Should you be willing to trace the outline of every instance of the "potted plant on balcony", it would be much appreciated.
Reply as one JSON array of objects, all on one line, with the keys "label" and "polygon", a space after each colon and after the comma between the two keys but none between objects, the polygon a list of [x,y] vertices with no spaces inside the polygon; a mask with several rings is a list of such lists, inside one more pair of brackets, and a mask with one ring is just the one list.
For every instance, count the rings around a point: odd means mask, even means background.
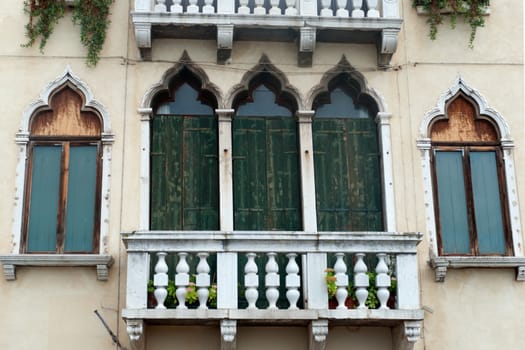
[{"label": "potted plant on balcony", "polygon": [[429,36],[433,41],[436,37],[438,25],[443,24],[443,14],[450,14],[451,27],[455,28],[458,17],[462,17],[470,26],[471,30],[469,40],[469,47],[473,49],[473,43],[478,28],[483,27],[485,23],[484,17],[490,0],[412,0],[412,5],[421,12],[429,15],[427,22],[430,27]]},{"label": "potted plant on balcony", "polygon": [[[329,309],[337,309],[338,303],[335,297],[337,291],[337,287],[336,283],[337,279],[333,268],[328,268],[324,271],[326,272],[325,279],[328,295],[328,299]],[[347,286],[348,294],[345,302],[346,307],[350,309],[355,308],[356,302],[355,296],[355,292],[353,287],[353,283],[350,282],[348,288]]]},{"label": "potted plant on balcony", "polygon": [[[197,289],[195,283],[193,279],[187,287],[185,300],[188,307],[195,308],[199,305]],[[178,302],[176,296],[176,290],[177,288],[173,280],[169,280],[166,289],[168,293],[164,305],[168,308],[173,308],[177,306]],[[148,295],[147,308],[155,308],[157,305],[157,301],[154,295],[155,288],[153,282],[153,280],[149,280],[147,287]],[[212,284],[209,288],[209,294],[207,302],[209,307],[216,308],[217,304],[217,284]]]}]

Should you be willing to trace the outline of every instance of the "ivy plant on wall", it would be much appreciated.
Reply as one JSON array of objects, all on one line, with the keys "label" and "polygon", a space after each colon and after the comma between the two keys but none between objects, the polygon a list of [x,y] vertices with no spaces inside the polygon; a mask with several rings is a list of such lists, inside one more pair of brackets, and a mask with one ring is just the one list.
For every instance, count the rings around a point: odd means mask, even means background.
[{"label": "ivy plant on wall", "polygon": [[[104,43],[108,26],[110,22],[108,18],[110,6],[114,0],[74,0],[72,17],[73,23],[80,25],[80,30],[81,42],[88,50],[87,58],[86,62],[88,66],[95,66],[100,58],[99,55]],[[24,10],[29,16],[29,21],[25,26],[28,42],[23,45],[25,47],[31,47],[39,37],[40,39],[39,47],[42,52],[48,40],[53,31],[54,27],[63,16],[66,8],[66,4],[65,0],[24,0]]]},{"label": "ivy plant on wall", "polygon": [[462,17],[469,25],[471,29],[469,40],[469,47],[472,49],[477,29],[484,26],[485,23],[484,16],[486,8],[489,4],[489,0],[412,0],[412,5],[415,7],[421,7],[425,13],[429,15],[427,22],[430,27],[429,35],[432,40],[435,40],[439,25],[443,24],[443,13],[446,13],[450,15],[451,28],[455,28],[458,17]]}]

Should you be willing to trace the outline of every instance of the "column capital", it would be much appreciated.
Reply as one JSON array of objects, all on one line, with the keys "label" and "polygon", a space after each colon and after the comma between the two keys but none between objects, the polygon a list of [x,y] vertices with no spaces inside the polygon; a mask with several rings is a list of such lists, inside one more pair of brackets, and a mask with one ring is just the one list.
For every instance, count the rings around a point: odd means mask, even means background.
[{"label": "column capital", "polygon": [[315,114],[315,111],[311,110],[298,110],[295,115],[299,123],[311,123]]}]

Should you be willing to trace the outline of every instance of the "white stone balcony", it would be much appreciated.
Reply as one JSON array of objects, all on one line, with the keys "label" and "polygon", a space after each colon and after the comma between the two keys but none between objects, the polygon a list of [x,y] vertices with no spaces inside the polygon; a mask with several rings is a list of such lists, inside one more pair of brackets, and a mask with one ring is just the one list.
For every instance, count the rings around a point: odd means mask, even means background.
[{"label": "white stone balcony", "polygon": [[388,66],[392,55],[396,51],[398,34],[402,21],[399,16],[398,0],[168,0],[135,0],[135,7],[131,15],[134,25],[137,45],[144,59],[151,59],[152,40],[156,38],[178,38],[212,40],[217,40],[217,62],[223,64],[230,61],[233,40],[285,41],[298,43],[298,66],[311,66],[316,41],[348,43],[368,43],[377,45],[378,66]]},{"label": "white stone balcony", "polygon": [[[310,349],[323,349],[328,332],[328,324],[362,326],[392,327],[394,349],[411,349],[419,336],[423,312],[420,307],[416,247],[421,239],[420,233],[359,232],[330,232],[316,233],[294,232],[220,232],[143,231],[122,234],[127,251],[127,272],[126,307],[121,313],[127,323],[129,336],[138,349],[148,324],[216,324],[221,328],[222,349],[235,349],[236,327],[248,324],[303,325],[310,328]],[[336,292],[337,305],[333,310],[329,305],[326,277],[328,268],[333,269]],[[188,286],[194,286],[198,299],[193,307],[187,305]],[[210,306],[209,291],[212,284],[216,284],[216,305]],[[377,296],[375,308],[368,308],[366,300],[371,293]],[[152,279],[154,292],[149,294],[157,306],[148,305],[148,284]],[[349,308],[345,305],[349,292],[355,296],[356,305]],[[167,294],[172,294],[172,305],[167,305]],[[395,279],[396,289],[391,288],[391,282]]]}]

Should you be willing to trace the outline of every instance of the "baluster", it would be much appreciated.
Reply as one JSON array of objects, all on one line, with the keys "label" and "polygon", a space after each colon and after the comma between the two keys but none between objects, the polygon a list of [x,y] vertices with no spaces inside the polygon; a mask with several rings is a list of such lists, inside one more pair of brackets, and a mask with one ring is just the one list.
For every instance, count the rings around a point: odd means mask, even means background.
[{"label": "baluster", "polygon": [[256,15],[264,15],[266,14],[266,10],[264,7],[264,0],[254,0],[255,6],[253,13]]},{"label": "baluster", "polygon": [[350,11],[346,10],[347,2],[347,0],[337,0],[337,6],[338,8],[336,12],[336,16],[341,17],[349,17],[349,12]]},{"label": "baluster", "polygon": [[199,7],[197,5],[198,0],[189,0],[189,4],[188,4],[186,12],[189,13],[199,13]]},{"label": "baluster", "polygon": [[279,7],[279,0],[270,0],[270,3],[271,7],[269,11],[269,14],[272,15],[282,15],[281,10]]},{"label": "baluster", "polygon": [[258,291],[257,289],[259,285],[258,276],[257,274],[258,270],[257,266],[254,260],[256,255],[255,253],[247,253],[246,255],[248,260],[245,266],[244,273],[245,271],[245,280],[244,282],[246,290],[245,291],[245,297],[248,302],[248,309],[257,309],[256,304],[258,297]]},{"label": "baluster", "polygon": [[188,264],[186,258],[188,254],[184,252],[178,253],[179,261],[176,267],[175,284],[177,288],[176,291],[176,296],[179,304],[176,309],[187,309],[185,302],[187,288],[190,282],[189,279],[189,273],[190,269]]},{"label": "baluster", "polygon": [[277,254],[272,252],[267,253],[268,259],[267,263],[265,267],[266,274],[265,279],[266,293],[266,297],[269,303],[268,309],[277,309],[276,303],[279,297],[279,292],[278,287],[280,286],[279,275],[278,273],[279,269],[276,259]]},{"label": "baluster", "polygon": [[368,296],[369,278],[367,274],[367,267],[363,260],[365,253],[355,253],[357,260],[354,267],[354,282],[356,289],[356,297],[359,303],[358,309],[368,308],[365,304]]},{"label": "baluster", "polygon": [[166,309],[164,303],[166,299],[167,295],[168,277],[168,266],[166,263],[165,258],[167,254],[166,252],[158,252],[157,254],[158,260],[155,266],[154,285],[156,287],[154,293],[157,303],[156,309]]},{"label": "baluster", "polygon": [[250,9],[248,6],[249,0],[239,0],[239,7],[237,11],[238,14],[242,14],[245,15],[250,14]]},{"label": "baluster", "polygon": [[156,3],[154,8],[154,12],[167,12],[166,0],[156,0]]},{"label": "baluster", "polygon": [[202,13],[208,14],[212,14],[215,13],[215,9],[213,6],[213,0],[204,0],[204,5],[202,9]]},{"label": "baluster", "polygon": [[364,16],[364,11],[361,9],[363,4],[363,0],[352,0],[353,6],[352,17],[355,18],[363,18]]},{"label": "baluster", "polygon": [[380,309],[388,309],[387,303],[390,295],[389,288],[391,284],[391,280],[388,274],[388,267],[386,263],[386,253],[377,253],[378,263],[375,270],[377,274],[376,278],[377,296],[380,302]]},{"label": "baluster", "polygon": [[285,11],[285,15],[290,16],[296,16],[298,13],[298,11],[296,7],[296,0],[286,0],[286,5],[287,7]]},{"label": "baluster", "polygon": [[378,8],[378,0],[367,0],[368,7],[367,16],[368,17],[372,18],[376,18],[380,17],[380,14]]},{"label": "baluster", "polygon": [[300,284],[299,267],[295,259],[297,255],[296,253],[288,253],[287,256],[289,260],[286,267],[286,279],[285,281],[287,289],[286,296],[290,305],[288,309],[298,309],[297,302],[300,296],[299,290]]},{"label": "baluster", "polygon": [[170,8],[170,12],[173,13],[181,13],[183,12],[183,8],[181,4],[181,1],[183,0],[173,0],[173,2]]},{"label": "baluster", "polygon": [[321,4],[322,8],[320,14],[323,17],[329,17],[333,16],[333,12],[331,8],[330,8],[332,0],[321,0]]},{"label": "baluster", "polygon": [[196,276],[196,281],[197,293],[199,301],[199,309],[206,309],[208,308],[206,304],[208,299],[209,294],[210,280],[210,267],[206,259],[209,255],[208,253],[202,252],[197,254],[200,260],[196,268],[197,275]]},{"label": "baluster", "polygon": [[348,277],[346,273],[347,272],[347,268],[346,264],[343,259],[345,253],[335,253],[336,261],[334,265],[334,269],[336,280],[337,291],[335,296],[338,303],[337,309],[347,309],[345,302],[348,295],[347,286],[348,288]]}]

